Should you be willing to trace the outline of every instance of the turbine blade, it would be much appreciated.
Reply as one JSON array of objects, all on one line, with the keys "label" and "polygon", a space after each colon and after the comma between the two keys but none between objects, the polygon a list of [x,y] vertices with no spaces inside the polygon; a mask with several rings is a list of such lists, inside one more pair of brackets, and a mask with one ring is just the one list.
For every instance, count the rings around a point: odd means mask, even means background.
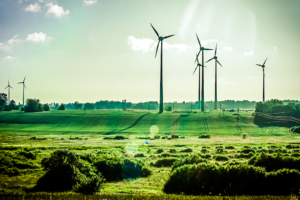
[{"label": "turbine blade", "polygon": [[25,82],[26,77],[25,75],[23,82]]},{"label": "turbine blade", "polygon": [[263,65],[256,64],[256,65],[261,66]]},{"label": "turbine blade", "polygon": [[263,64],[264,66],[267,60],[267,57],[265,61]]},{"label": "turbine blade", "polygon": [[159,37],[159,34],[158,33],[152,25],[151,22],[150,24],[158,37]]},{"label": "turbine blade", "polygon": [[196,63],[198,57],[201,51],[200,49],[196,57],[195,62]]},{"label": "turbine blade", "polygon": [[172,34],[174,35],[170,35],[163,38],[165,39],[173,36],[176,34]]},{"label": "turbine blade", "polygon": [[209,60],[204,63],[206,63],[214,59],[215,58],[213,58],[209,59]]},{"label": "turbine blade", "polygon": [[24,85],[25,89],[27,89],[25,83]]},{"label": "turbine blade", "polygon": [[11,90],[12,89],[14,88],[10,86]]},{"label": "turbine blade", "polygon": [[157,53],[159,46],[160,41],[159,40],[157,45],[155,57],[156,59]]},{"label": "turbine blade", "polygon": [[203,50],[212,50],[214,49],[210,49],[206,48]]},{"label": "turbine blade", "polygon": [[215,51],[215,55],[216,57],[217,47],[217,43],[216,45]]},{"label": "turbine blade", "polygon": [[219,61],[217,60],[216,60],[218,64],[222,67],[223,67]]},{"label": "turbine blade", "polygon": [[7,85],[4,90],[9,87]]},{"label": "turbine blade", "polygon": [[17,84],[22,84],[24,82],[20,82]]},{"label": "turbine blade", "polygon": [[200,46],[201,49],[201,43],[198,37],[197,32],[196,35],[198,42]]},{"label": "turbine blade", "polygon": [[197,65],[193,73],[193,75],[198,67],[198,65]]}]

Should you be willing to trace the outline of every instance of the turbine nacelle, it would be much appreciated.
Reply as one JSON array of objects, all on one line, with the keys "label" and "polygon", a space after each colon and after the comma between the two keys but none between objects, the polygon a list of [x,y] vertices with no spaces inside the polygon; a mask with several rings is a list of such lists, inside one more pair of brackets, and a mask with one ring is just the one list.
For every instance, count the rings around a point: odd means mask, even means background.
[{"label": "turbine nacelle", "polygon": [[217,56],[212,57],[215,59],[217,59]]},{"label": "turbine nacelle", "polygon": [[160,37],[158,38],[160,42],[161,41],[165,38],[163,37]]}]

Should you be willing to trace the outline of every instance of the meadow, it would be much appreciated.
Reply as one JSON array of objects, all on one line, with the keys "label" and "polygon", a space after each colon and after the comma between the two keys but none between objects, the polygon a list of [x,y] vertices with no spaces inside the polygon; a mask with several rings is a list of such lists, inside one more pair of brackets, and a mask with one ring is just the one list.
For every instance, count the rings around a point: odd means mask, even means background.
[{"label": "meadow", "polygon": [[[74,199],[78,198],[95,199],[181,199],[211,199],[221,199],[217,196],[187,196],[184,192],[176,195],[166,194],[162,191],[171,176],[173,161],[183,159],[189,156],[197,155],[208,163],[216,163],[221,166],[233,161],[248,163],[252,156],[259,156],[262,152],[275,157],[279,152],[286,157],[299,158],[299,136],[289,133],[288,127],[259,126],[253,123],[252,111],[248,110],[238,112],[221,112],[213,111],[204,113],[193,111],[166,112],[162,114],[140,111],[97,110],[77,111],[69,110],[63,111],[51,110],[50,112],[26,113],[18,111],[6,112],[0,112],[0,151],[2,159],[10,153],[17,158],[22,160],[24,167],[12,166],[11,171],[1,172],[0,191],[3,197],[19,199],[25,198],[30,199]],[[85,196],[74,192],[56,193],[28,193],[28,189],[33,188],[45,173],[41,166],[42,159],[49,156],[52,152],[61,149],[67,149],[79,155],[117,155],[137,161],[142,161],[151,171],[151,176],[105,182],[103,187],[99,193],[93,196]],[[268,196],[239,196],[240,199],[287,199],[292,197]],[[235,199],[224,192],[221,198]],[[125,139],[106,139],[121,135]],[[210,135],[210,138],[199,138],[200,135]],[[247,139],[242,139],[242,133],[247,133]],[[172,138],[172,135],[177,135],[182,138]],[[33,158],[27,157],[30,153],[34,154]]]}]

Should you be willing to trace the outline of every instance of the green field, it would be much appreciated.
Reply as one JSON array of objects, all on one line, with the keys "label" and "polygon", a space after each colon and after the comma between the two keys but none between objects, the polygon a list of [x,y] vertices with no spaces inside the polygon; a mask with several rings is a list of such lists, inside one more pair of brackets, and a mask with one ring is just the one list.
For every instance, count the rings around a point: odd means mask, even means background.
[{"label": "green field", "polygon": [[31,113],[26,113],[17,111],[5,112],[0,112],[0,133],[23,133],[46,134],[86,134],[109,135],[146,135],[150,133],[150,129],[153,125],[158,127],[158,135],[163,135],[166,133],[176,134],[186,136],[197,136],[201,133],[207,133],[213,136],[239,136],[246,132],[250,137],[266,136],[285,136],[289,135],[288,129],[283,127],[261,127],[253,124],[253,119],[252,112],[241,111],[239,118],[237,113],[229,112],[220,113],[220,112],[165,112],[161,115],[154,112],[120,111],[110,111],[104,110],[98,111],[94,110],[85,112],[81,110],[79,111],[68,110],[64,111],[53,110],[49,112]]}]

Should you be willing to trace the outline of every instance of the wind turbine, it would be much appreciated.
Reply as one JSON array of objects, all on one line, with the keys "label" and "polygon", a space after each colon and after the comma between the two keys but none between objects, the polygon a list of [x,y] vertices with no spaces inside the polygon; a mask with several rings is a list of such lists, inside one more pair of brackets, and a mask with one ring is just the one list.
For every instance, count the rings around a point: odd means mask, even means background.
[{"label": "wind turbine", "polygon": [[25,75],[23,82],[19,82],[18,84],[23,84],[23,107],[24,105],[24,88],[26,88],[25,83],[26,76]]},{"label": "wind turbine", "polygon": [[8,82],[8,87],[7,85],[5,89],[8,88],[8,105],[10,101],[10,88],[13,89],[10,85],[9,83],[9,79]]},{"label": "wind turbine", "polygon": [[197,55],[197,54],[196,52],[196,57],[197,65],[193,73],[193,75],[199,66],[199,80],[198,95],[198,108],[200,111],[200,87],[201,89],[200,84],[201,77],[200,74],[201,72],[200,67],[202,66],[199,62]]},{"label": "wind turbine", "polygon": [[152,25],[151,22],[150,24],[152,27],[154,31],[158,37],[158,41],[159,40],[157,45],[155,57],[156,58],[157,53],[160,42],[161,44],[161,59],[160,76],[160,102],[159,113],[163,113],[163,84],[163,63],[162,65],[163,57],[163,40],[170,37],[174,36],[175,34],[164,37],[160,36],[159,35],[158,33]]},{"label": "wind turbine", "polygon": [[[201,111],[204,112],[204,68],[202,67],[202,84],[201,99]],[[201,43],[197,35],[197,32],[196,35],[200,48],[199,53],[198,53],[196,58],[198,58],[199,55],[202,50],[202,65],[203,67],[204,65],[204,50],[214,50],[212,49],[204,48],[202,45],[201,47]],[[195,61],[196,63],[196,60]]]},{"label": "wind turbine", "polygon": [[267,60],[267,57],[266,59],[263,64],[264,65],[257,64],[255,65],[261,66],[263,70],[263,104],[265,101],[265,71],[264,73],[265,64]]},{"label": "wind turbine", "polygon": [[219,62],[217,56],[216,57],[217,49],[217,43],[216,45],[214,57],[210,59],[207,61],[206,62],[206,63],[214,59],[215,59],[215,100],[214,109],[217,110],[217,64],[218,64],[222,67],[221,63]]}]

